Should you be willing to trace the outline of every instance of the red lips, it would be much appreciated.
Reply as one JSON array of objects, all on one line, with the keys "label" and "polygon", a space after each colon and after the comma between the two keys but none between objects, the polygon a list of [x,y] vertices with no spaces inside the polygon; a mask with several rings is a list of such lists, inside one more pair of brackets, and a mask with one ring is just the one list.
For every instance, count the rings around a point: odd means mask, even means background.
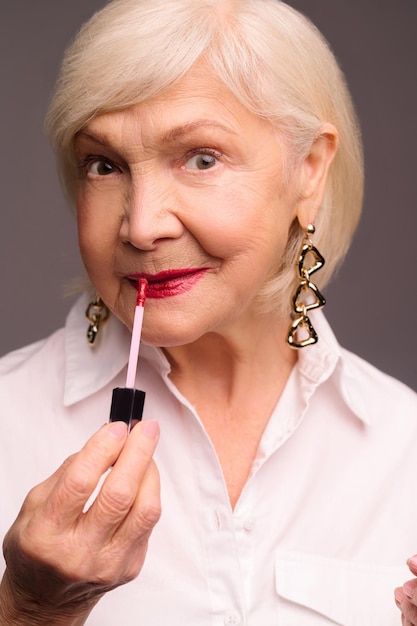
[{"label": "red lips", "polygon": [[146,294],[147,298],[163,298],[175,296],[188,292],[204,275],[208,269],[204,268],[185,268],[179,269],[168,270],[154,274],[150,274],[144,273],[132,275],[128,275],[127,279],[133,283],[136,288],[138,288],[138,283],[140,278],[146,278],[148,285]]}]

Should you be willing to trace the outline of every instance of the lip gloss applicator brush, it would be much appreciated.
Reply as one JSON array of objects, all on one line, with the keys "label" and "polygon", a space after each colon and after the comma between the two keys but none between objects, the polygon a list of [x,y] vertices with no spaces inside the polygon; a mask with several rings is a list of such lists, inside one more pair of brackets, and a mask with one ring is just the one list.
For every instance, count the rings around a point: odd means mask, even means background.
[{"label": "lip gloss applicator brush", "polygon": [[145,396],[145,392],[135,388],[135,383],[139,350],[147,288],[148,284],[147,280],[143,278],[139,280],[137,300],[136,305],[133,326],[130,350],[125,388],[114,388],[113,390],[111,407],[110,412],[110,422],[119,421],[125,422],[128,426],[129,432],[142,418]]},{"label": "lip gloss applicator brush", "polygon": [[[141,420],[143,411],[145,396],[145,392],[134,388],[135,383],[144,309],[146,297],[146,291],[148,283],[146,279],[140,279],[138,287],[138,292],[132,334],[128,366],[126,384],[126,388],[114,388],[113,390],[109,422],[122,421],[126,423],[128,427],[128,432]],[[109,468],[101,477],[93,492],[88,499],[82,510],[85,514],[94,502],[105,480],[112,468]]]}]

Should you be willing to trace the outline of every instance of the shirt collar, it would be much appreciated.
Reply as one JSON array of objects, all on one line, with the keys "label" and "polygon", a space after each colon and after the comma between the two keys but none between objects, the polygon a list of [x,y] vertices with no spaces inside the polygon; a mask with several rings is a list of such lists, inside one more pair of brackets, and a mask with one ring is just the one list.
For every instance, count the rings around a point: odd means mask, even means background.
[{"label": "shirt collar", "polygon": [[299,358],[299,366],[301,375],[312,383],[316,388],[329,379],[345,404],[355,416],[368,425],[372,422],[371,414],[363,400],[363,381],[355,365],[355,357],[340,346],[333,332],[322,311],[310,311],[311,321],[320,340],[315,345],[300,351]]},{"label": "shirt collar", "polygon": [[129,334],[127,330],[114,316],[110,315],[107,321],[101,326],[96,345],[92,347],[87,340],[88,321],[85,315],[89,300],[88,294],[80,297],[72,308],[66,320],[65,333],[65,381],[64,402],[65,406],[70,406],[92,395],[113,380],[125,366],[127,362],[129,347]]},{"label": "shirt collar", "polygon": [[[87,294],[83,294],[75,303],[67,316],[65,328],[65,372],[64,405],[70,406],[96,393],[110,383],[126,368],[128,361],[131,335],[128,330],[115,316],[111,315],[101,328],[97,340],[97,345],[91,346],[87,340],[88,321],[85,314],[90,298]],[[161,350],[142,344],[140,350],[140,357],[152,362],[161,373],[169,371],[169,363]]]},{"label": "shirt collar", "polygon": [[312,382],[318,385],[326,381],[333,373],[342,355],[341,349],[326,319],[321,311],[310,312],[311,321],[319,338],[317,344],[298,350],[298,366],[301,375]]},{"label": "shirt collar", "polygon": [[[130,334],[126,327],[111,314],[101,329],[97,345],[92,348],[88,343],[86,336],[88,324],[85,314],[89,300],[88,294],[84,294],[76,301],[67,318],[65,329],[65,379],[64,406],[70,406],[92,395],[110,383],[127,366],[130,344]],[[366,409],[360,400],[358,385],[347,359],[348,353],[340,347],[326,319],[320,310],[311,313],[311,320],[319,337],[318,343],[299,351],[298,367],[301,375],[309,384],[310,389],[314,389],[331,378],[345,403],[358,418],[367,423],[370,421]],[[166,379],[170,369],[168,360],[160,349],[141,344],[140,358],[152,363],[153,367]]]}]

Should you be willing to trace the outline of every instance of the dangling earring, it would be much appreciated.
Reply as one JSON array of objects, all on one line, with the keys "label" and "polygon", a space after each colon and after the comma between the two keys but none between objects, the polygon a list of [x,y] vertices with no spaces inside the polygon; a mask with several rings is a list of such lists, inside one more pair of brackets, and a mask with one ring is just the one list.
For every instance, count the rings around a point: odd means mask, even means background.
[{"label": "dangling earring", "polygon": [[109,310],[100,297],[97,294],[95,300],[89,303],[85,314],[90,323],[87,332],[87,341],[92,348],[96,343],[100,329],[101,324],[105,322],[109,316]]},{"label": "dangling earring", "polygon": [[[316,286],[310,279],[311,274],[322,268],[325,262],[323,257],[312,243],[311,238],[315,231],[314,225],[308,225],[302,244],[298,258],[297,267],[297,275],[300,281],[298,286],[293,295],[292,300],[292,311],[293,321],[290,327],[287,339],[290,346],[294,348],[302,348],[314,344],[318,341],[318,337],[307,314],[310,310],[322,308],[326,303],[324,298]],[[299,332],[306,337],[303,339],[298,337]]]}]

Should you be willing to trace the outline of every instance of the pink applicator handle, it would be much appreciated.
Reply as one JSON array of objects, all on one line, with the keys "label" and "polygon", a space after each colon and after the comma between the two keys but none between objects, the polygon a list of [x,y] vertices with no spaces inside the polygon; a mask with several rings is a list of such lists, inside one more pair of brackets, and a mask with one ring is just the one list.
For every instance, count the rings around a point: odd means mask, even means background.
[{"label": "pink applicator handle", "polygon": [[139,353],[141,334],[144,311],[144,306],[136,306],[134,318],[134,322],[131,341],[130,352],[127,372],[126,383],[126,388],[135,388],[135,383],[138,357]]},{"label": "pink applicator handle", "polygon": [[129,358],[125,388],[117,388],[113,389],[112,401],[110,412],[110,422],[117,421],[123,421],[127,423],[130,431],[137,422],[141,420],[142,416],[145,397],[145,392],[135,389],[135,384],[143,318],[146,295],[147,283],[146,279],[140,279],[138,289],[138,293],[133,326]]}]

